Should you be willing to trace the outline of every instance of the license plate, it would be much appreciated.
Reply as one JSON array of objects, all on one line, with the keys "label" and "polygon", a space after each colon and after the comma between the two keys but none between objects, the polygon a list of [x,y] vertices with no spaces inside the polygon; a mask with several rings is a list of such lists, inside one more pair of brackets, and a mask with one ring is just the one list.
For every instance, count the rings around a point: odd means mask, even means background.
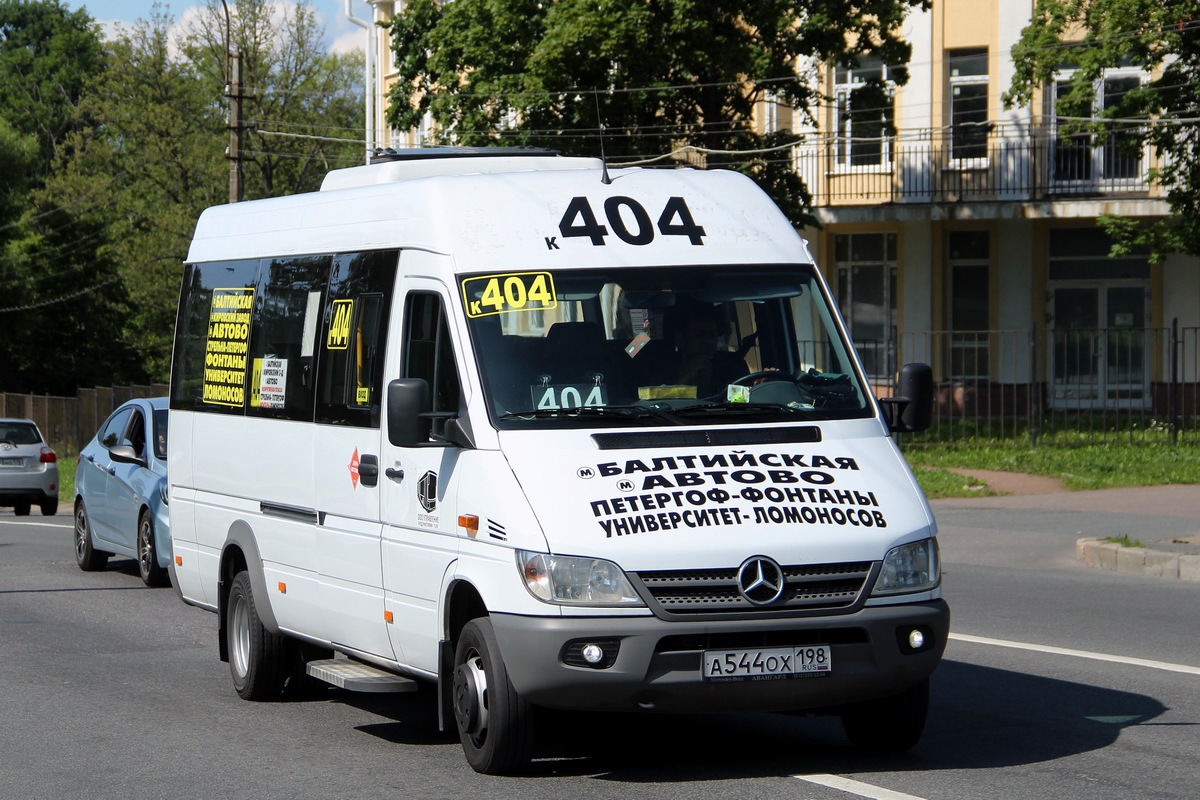
[{"label": "license plate", "polygon": [[24,464],[24,457],[7,457],[5,458],[0,458],[0,467],[22,467]]},{"label": "license plate", "polygon": [[817,676],[830,674],[832,669],[832,656],[830,646],[814,646],[723,651],[705,651],[703,655],[703,677],[707,680],[766,680]]}]

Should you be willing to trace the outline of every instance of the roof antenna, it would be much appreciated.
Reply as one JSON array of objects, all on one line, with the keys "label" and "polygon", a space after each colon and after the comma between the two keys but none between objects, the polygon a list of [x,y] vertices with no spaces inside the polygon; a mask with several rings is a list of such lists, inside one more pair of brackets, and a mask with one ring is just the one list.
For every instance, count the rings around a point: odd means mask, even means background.
[{"label": "roof antenna", "polygon": [[600,143],[602,166],[602,175],[601,180],[602,184],[607,185],[612,183],[607,167],[604,142],[604,133],[605,127],[601,113],[598,98],[598,90],[593,90],[593,94],[596,107],[597,116],[599,127]]}]

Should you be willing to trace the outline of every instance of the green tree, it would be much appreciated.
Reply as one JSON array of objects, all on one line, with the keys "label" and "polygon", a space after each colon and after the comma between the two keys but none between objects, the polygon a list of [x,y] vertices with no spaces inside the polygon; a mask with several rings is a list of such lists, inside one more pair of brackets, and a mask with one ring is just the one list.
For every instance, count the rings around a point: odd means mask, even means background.
[{"label": "green tree", "polygon": [[[413,0],[390,24],[399,78],[390,94],[389,123],[400,128],[417,128],[428,113],[439,126],[442,140],[469,145],[501,143],[550,147],[576,154],[601,154],[601,125],[606,156],[623,161],[659,156],[687,145],[707,149],[707,166],[731,166],[756,176],[795,223],[807,221],[808,196],[784,149],[774,151],[788,136],[762,137],[751,126],[753,108],[768,92],[806,114],[821,98],[811,65],[815,62],[855,65],[865,56],[877,56],[893,66],[907,64],[911,49],[898,35],[906,12],[929,5],[927,0],[818,0],[802,3],[762,0],[716,3],[699,0],[559,0],[545,3],[538,0]],[[903,70],[891,76],[904,82]],[[739,151],[731,156],[712,151]]]},{"label": "green tree", "polygon": [[[1037,0],[1032,18],[1012,52],[1016,72],[1005,101],[1011,105],[1028,103],[1036,90],[1047,85],[1065,65],[1072,68],[1069,91],[1057,99],[1060,115],[1096,119],[1063,128],[1064,136],[1088,131],[1099,138],[1116,134],[1133,153],[1149,144],[1160,159],[1149,180],[1164,188],[1173,216],[1151,221],[1104,216],[1101,220],[1121,250],[1135,244],[1149,244],[1159,255],[1176,251],[1200,255],[1200,161],[1197,157],[1197,143],[1200,138],[1196,87],[1200,84],[1200,4],[1193,0],[1163,3],[1159,0]],[[1136,64],[1147,71],[1148,79],[1094,115],[1096,90],[1106,68]]]},{"label": "green tree", "polygon": [[0,385],[11,391],[48,391],[73,390],[76,378],[109,382],[125,361],[119,347],[106,343],[115,330],[106,323],[113,298],[106,295],[115,283],[106,265],[89,250],[105,236],[94,220],[75,217],[70,207],[43,204],[39,199],[64,139],[89,123],[80,108],[89,80],[102,73],[107,63],[98,30],[87,13],[70,11],[56,0],[31,2],[0,0],[0,200],[0,355]]},{"label": "green tree", "polygon": [[0,0],[0,116],[18,132],[36,137],[41,155],[41,173],[47,171],[54,155],[56,144],[70,130],[78,126],[79,118],[76,110],[87,78],[103,70],[105,62],[102,43],[95,23],[85,11],[71,11],[58,0]]},{"label": "green tree", "polygon": [[[362,54],[356,51],[348,54],[326,53],[323,48],[324,31],[311,4],[304,2],[283,5],[265,0],[243,0],[229,3],[230,51],[241,53],[241,75],[244,95],[243,120],[248,127],[243,137],[245,199],[278,196],[317,189],[328,169],[364,163]],[[209,91],[223,95],[226,69],[226,16],[222,3],[209,0],[202,17],[190,26],[183,47],[190,61],[203,71]]]}]

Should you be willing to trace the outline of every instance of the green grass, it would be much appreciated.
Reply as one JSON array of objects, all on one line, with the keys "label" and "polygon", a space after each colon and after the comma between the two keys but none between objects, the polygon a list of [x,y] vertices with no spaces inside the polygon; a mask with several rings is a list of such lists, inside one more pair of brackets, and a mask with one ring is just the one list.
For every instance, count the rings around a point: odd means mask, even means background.
[{"label": "green grass", "polygon": [[70,507],[74,499],[74,480],[77,463],[74,458],[63,458],[58,459],[59,483],[59,500],[60,510],[64,507]]},{"label": "green grass", "polygon": [[1027,442],[1010,441],[966,445],[922,445],[905,447],[904,452],[927,495],[932,498],[978,496],[981,490],[972,488],[968,480],[949,472],[948,468],[981,469],[1033,474],[1057,478],[1070,490],[1083,490],[1130,486],[1200,483],[1200,446],[1145,443],[1139,444],[1115,443],[1070,446],[1060,445],[1031,448]]},{"label": "green grass", "polygon": [[1131,538],[1127,533],[1122,535],[1105,537],[1103,541],[1120,545],[1122,547],[1143,547],[1143,544],[1140,540]]}]

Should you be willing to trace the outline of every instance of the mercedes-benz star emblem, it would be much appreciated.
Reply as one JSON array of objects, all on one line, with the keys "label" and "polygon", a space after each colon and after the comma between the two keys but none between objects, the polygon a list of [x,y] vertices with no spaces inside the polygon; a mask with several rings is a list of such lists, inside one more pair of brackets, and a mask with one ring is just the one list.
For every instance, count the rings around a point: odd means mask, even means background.
[{"label": "mercedes-benz star emblem", "polygon": [[755,556],[746,560],[739,569],[737,575],[737,584],[740,592],[751,604],[762,606],[774,603],[782,596],[785,586],[783,571],[779,564],[772,559],[764,556]]}]

